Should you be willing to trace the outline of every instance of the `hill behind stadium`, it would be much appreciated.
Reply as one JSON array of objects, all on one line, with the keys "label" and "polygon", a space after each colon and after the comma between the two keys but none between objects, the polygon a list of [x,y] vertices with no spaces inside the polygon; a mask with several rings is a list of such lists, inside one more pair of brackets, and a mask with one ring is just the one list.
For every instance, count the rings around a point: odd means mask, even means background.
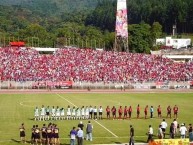
[{"label": "hill behind stadium", "polygon": [[71,12],[75,10],[82,10],[86,8],[88,12],[89,9],[93,9],[95,8],[97,3],[98,3],[97,0],[96,1],[86,0],[72,0],[74,1],[66,0],[61,0],[63,1],[55,0],[1,0],[0,3],[0,5],[11,6],[17,6],[30,9],[31,10],[38,11],[46,13],[46,12],[51,11],[55,13],[67,12]]}]

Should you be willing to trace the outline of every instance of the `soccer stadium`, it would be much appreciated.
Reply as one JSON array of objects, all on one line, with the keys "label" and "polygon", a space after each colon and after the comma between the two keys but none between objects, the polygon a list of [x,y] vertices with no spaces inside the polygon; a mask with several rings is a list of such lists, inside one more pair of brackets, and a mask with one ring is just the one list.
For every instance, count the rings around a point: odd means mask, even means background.
[{"label": "soccer stadium", "polygon": [[[157,2],[146,0],[148,4],[140,5],[141,1],[113,0],[103,0],[95,2],[90,0],[72,1],[38,0],[31,1],[17,0],[13,1],[9,0],[0,2],[0,81],[0,108],[1,112],[0,123],[0,145],[15,145],[22,144],[45,145],[113,145],[117,144],[128,145],[193,145],[192,115],[193,105],[193,71],[192,26],[191,7],[193,3],[186,1],[186,20],[180,22],[182,15],[178,7],[180,18],[170,15],[176,9],[170,9],[171,5],[175,8],[175,3],[166,2],[168,13],[161,15],[164,6]],[[140,11],[148,11],[152,5],[151,15]],[[185,6],[178,1],[178,5]],[[10,13],[16,15],[10,17]],[[101,26],[98,21],[103,22]],[[184,25],[185,21],[190,23]],[[168,20],[169,15],[172,20]],[[159,9],[155,8],[159,5]]]}]

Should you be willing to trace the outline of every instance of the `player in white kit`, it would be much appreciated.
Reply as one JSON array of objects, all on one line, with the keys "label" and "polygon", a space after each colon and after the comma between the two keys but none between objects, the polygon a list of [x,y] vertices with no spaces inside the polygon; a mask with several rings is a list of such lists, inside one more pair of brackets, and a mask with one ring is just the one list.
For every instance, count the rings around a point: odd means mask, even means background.
[{"label": "player in white kit", "polygon": [[75,121],[76,117],[76,108],[74,106],[72,109],[72,119],[74,119]]},{"label": "player in white kit", "polygon": [[61,108],[60,111],[61,115],[61,119],[64,120],[65,118],[65,112],[64,108]]},{"label": "player in white kit", "polygon": [[34,110],[34,120],[36,120],[34,121],[39,120],[39,110],[37,106]]},{"label": "player in white kit", "polygon": [[97,120],[97,110],[96,105],[93,109],[94,117],[95,120]]},{"label": "player in white kit", "polygon": [[56,111],[56,110],[54,106],[53,106],[51,110],[52,117],[51,120],[55,120],[55,117],[56,113],[55,115]]},{"label": "player in white kit", "polygon": [[43,120],[44,122],[45,118],[46,112],[44,105],[42,105],[42,107],[40,111],[41,112],[40,121]]},{"label": "player in white kit", "polygon": [[46,116],[45,120],[49,120],[50,118],[50,110],[49,106],[47,106],[46,111]]},{"label": "player in white kit", "polygon": [[93,108],[90,104],[89,111],[89,119],[92,119],[93,113]]},{"label": "player in white kit", "polygon": [[99,119],[102,119],[102,115],[103,109],[101,105],[98,110],[99,112]]},{"label": "player in white kit", "polygon": [[71,118],[71,110],[70,106],[68,106],[67,111],[67,120],[70,120]]},{"label": "player in white kit", "polygon": [[81,117],[81,112],[80,108],[77,108],[76,111],[76,119],[79,119],[80,121]]},{"label": "player in white kit", "polygon": [[85,119],[85,110],[84,106],[82,106],[81,111],[81,118],[84,119]]},{"label": "player in white kit", "polygon": [[85,119],[89,119],[89,110],[88,106],[86,106],[85,111]]},{"label": "player in white kit", "polygon": [[56,120],[60,120],[60,109],[57,105],[56,112]]}]

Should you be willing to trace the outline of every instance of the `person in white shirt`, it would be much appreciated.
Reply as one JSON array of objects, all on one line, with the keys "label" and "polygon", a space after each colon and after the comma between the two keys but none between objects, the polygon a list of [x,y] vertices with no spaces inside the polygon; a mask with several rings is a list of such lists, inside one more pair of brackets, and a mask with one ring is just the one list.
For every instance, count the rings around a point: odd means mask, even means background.
[{"label": "person in white shirt", "polygon": [[186,128],[184,123],[182,123],[179,131],[181,135],[181,138],[185,138],[186,136],[187,128]]},{"label": "person in white shirt", "polygon": [[163,134],[163,138],[165,138],[165,133],[167,126],[167,124],[164,118],[162,122],[161,121],[161,126],[163,127],[161,127]]},{"label": "person in white shirt", "polygon": [[75,121],[76,117],[76,110],[75,105],[72,109],[72,119],[74,119]]},{"label": "person in white shirt", "polygon": [[89,119],[89,110],[88,106],[86,106],[85,111],[85,119]]},{"label": "person in white shirt", "polygon": [[55,121],[55,114],[56,116],[55,112],[56,114],[56,109],[53,107],[55,106],[53,106],[51,111],[52,115],[51,121],[52,120],[54,119]]},{"label": "person in white shirt", "polygon": [[97,110],[96,105],[93,109],[94,117],[95,120],[97,120]]},{"label": "person in white shirt", "polygon": [[68,104],[67,113],[67,120],[70,120],[71,118],[71,109],[69,105]]},{"label": "person in white shirt", "polygon": [[81,111],[81,118],[84,119],[85,119],[85,110],[84,106],[82,106]]},{"label": "person in white shirt", "polygon": [[163,135],[162,128],[161,129],[162,125],[159,125],[158,132],[158,139],[163,139]]},{"label": "person in white shirt", "polygon": [[174,135],[177,135],[177,129],[178,123],[176,119],[175,118],[173,122],[174,126]]},{"label": "person in white shirt", "polygon": [[93,107],[91,105],[89,108],[89,119],[92,119],[93,109]]},{"label": "person in white shirt", "polygon": [[56,111],[56,116],[55,120],[60,120],[60,110],[59,106],[57,106]]},{"label": "person in white shirt", "polygon": [[42,107],[40,111],[41,111],[40,121],[43,120],[44,122],[45,118],[46,112],[44,105],[42,105]]},{"label": "person in white shirt", "polygon": [[49,120],[50,118],[50,110],[49,106],[47,106],[46,111],[46,120]]},{"label": "person in white shirt", "polygon": [[64,108],[61,108],[60,111],[62,121],[63,120],[65,119],[65,112]]},{"label": "person in white shirt", "polygon": [[83,130],[80,129],[82,128],[78,128],[77,135],[77,144],[79,145],[83,145],[84,134]]},{"label": "person in white shirt", "polygon": [[99,119],[102,119],[102,115],[103,109],[101,105],[98,110],[99,110]]},{"label": "person in white shirt", "polygon": [[79,119],[80,121],[81,117],[81,112],[80,108],[77,108],[76,111],[76,119]]},{"label": "person in white shirt", "polygon": [[151,125],[149,125],[148,136],[147,142],[148,144],[150,140],[151,142],[153,135],[153,129]]},{"label": "person in white shirt", "polygon": [[34,115],[35,119],[34,117],[35,122],[37,120],[39,120],[39,110],[37,106],[34,111]]}]

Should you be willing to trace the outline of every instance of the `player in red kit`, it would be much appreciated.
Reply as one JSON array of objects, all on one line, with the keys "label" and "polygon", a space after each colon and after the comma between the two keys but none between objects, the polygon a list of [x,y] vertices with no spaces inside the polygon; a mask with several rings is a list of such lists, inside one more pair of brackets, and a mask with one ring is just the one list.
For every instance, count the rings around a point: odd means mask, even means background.
[{"label": "player in red kit", "polygon": [[125,106],[124,111],[124,119],[127,119],[127,106]]},{"label": "player in red kit", "polygon": [[113,118],[113,120],[116,119],[116,109],[114,105],[113,108],[111,110]]},{"label": "player in red kit", "polygon": [[158,117],[159,118],[163,117],[162,116],[161,113],[161,109],[160,104],[157,109]]},{"label": "player in red kit", "polygon": [[147,105],[144,110],[145,118],[146,120],[147,118],[148,105]]},{"label": "player in red kit", "polygon": [[167,108],[167,118],[170,117],[171,119],[171,107],[169,105]]},{"label": "player in red kit", "polygon": [[178,116],[178,108],[176,104],[173,109],[174,114],[174,118],[177,118]]},{"label": "player in red kit", "polygon": [[119,119],[123,119],[122,118],[123,111],[122,106],[120,106],[118,111],[119,113]]},{"label": "player in red kit", "polygon": [[131,105],[128,109],[129,120],[130,119],[131,119],[132,112],[132,108]]},{"label": "player in red kit", "polygon": [[137,110],[137,118],[139,118],[140,112],[140,107],[138,103]]},{"label": "player in red kit", "polygon": [[110,109],[108,105],[106,109],[107,119],[110,119]]}]

